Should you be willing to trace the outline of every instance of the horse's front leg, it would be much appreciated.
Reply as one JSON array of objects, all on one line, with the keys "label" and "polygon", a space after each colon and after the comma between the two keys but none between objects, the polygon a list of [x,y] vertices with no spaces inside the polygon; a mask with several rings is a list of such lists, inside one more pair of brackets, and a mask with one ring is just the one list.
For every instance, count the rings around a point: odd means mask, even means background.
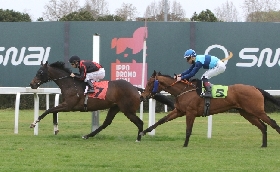
[{"label": "horse's front leg", "polygon": [[58,113],[56,112],[57,113],[53,113],[53,120],[54,130],[54,134],[57,135],[59,131],[58,126]]},{"label": "horse's front leg", "polygon": [[148,132],[150,132],[158,126],[165,123],[166,122],[170,121],[178,117],[180,117],[184,115],[184,113],[182,113],[175,108],[173,111],[172,111],[167,115],[162,118],[153,125],[152,125],[148,128],[141,132],[140,133],[139,135],[143,136]]},{"label": "horse's front leg", "polygon": [[195,119],[195,115],[187,115],[186,113],[186,136],[185,140],[184,147],[187,147],[189,142],[189,139],[192,133],[193,124]]},{"label": "horse's front leg", "polygon": [[61,103],[63,104],[59,104],[58,106],[50,108],[43,113],[43,114],[39,116],[37,120],[35,120],[32,124],[31,122],[30,128],[34,128],[39,121],[40,123],[40,119],[41,121],[47,114],[52,113],[56,113],[62,111],[69,111],[69,110],[68,106],[69,107],[67,103]]}]

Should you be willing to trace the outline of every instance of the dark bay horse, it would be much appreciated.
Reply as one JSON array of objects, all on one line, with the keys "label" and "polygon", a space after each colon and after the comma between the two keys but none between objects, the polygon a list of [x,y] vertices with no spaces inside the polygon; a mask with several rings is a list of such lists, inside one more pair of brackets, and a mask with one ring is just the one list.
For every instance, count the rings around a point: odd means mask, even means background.
[{"label": "dark bay horse", "polygon": [[[94,136],[109,125],[111,124],[115,116],[119,111],[123,112],[126,117],[137,126],[138,130],[137,139],[136,141],[140,141],[142,136],[138,134],[143,130],[143,122],[136,114],[136,113],[140,106],[140,96],[138,92],[138,88],[133,86],[132,84],[124,80],[116,80],[108,82],[108,87],[105,99],[88,98],[87,105],[87,111],[94,111],[98,110],[109,109],[105,120],[101,126],[94,131],[82,137],[86,139]],[[58,61],[49,65],[47,61],[45,64],[42,63],[40,68],[37,72],[35,78],[31,81],[30,85],[32,89],[36,89],[42,84],[52,80],[58,85],[61,90],[63,102],[57,106],[51,108],[47,110],[33,122],[30,126],[32,128],[36,126],[36,123],[43,119],[47,114],[51,113],[55,116],[59,112],[80,111],[84,111],[84,103],[85,97],[84,92],[85,86],[86,88],[85,82],[80,81],[70,77],[71,70],[65,67],[63,62]],[[158,100],[163,100],[165,103],[169,101],[163,98],[161,95],[157,96]],[[56,133],[59,131],[55,131]]]},{"label": "dark bay horse", "polygon": [[[141,99],[145,99],[149,97],[154,94],[163,90],[169,93],[175,97],[175,109],[166,116],[161,119],[153,125],[148,128],[139,134],[144,135],[148,132],[150,132],[157,127],[157,126],[174,119],[178,117],[186,116],[186,136],[185,140],[184,147],[188,146],[190,136],[191,136],[193,125],[195,118],[203,115],[204,109],[204,99],[199,96],[196,91],[197,89],[198,81],[197,80],[189,82],[178,82],[172,77],[167,75],[163,75],[155,71],[151,77],[148,81],[145,90],[141,95]],[[226,98],[219,98],[211,99],[211,102],[209,114],[212,115],[224,112],[231,109],[237,109],[241,115],[253,125],[255,125],[262,133],[262,147],[267,147],[267,124],[271,126],[274,129],[280,134],[280,128],[277,123],[266,114],[264,110],[264,100],[268,100],[274,104],[280,107],[280,103],[272,96],[267,92],[261,89],[252,86],[240,84],[236,84],[228,86],[228,93]]]}]

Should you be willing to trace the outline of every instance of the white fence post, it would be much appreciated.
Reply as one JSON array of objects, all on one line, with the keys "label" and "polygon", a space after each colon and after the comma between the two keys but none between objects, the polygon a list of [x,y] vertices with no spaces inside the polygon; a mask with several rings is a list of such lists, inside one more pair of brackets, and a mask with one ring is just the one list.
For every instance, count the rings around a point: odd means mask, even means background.
[{"label": "white fence post", "polygon": [[[149,127],[155,123],[155,107],[156,103],[154,99],[149,99]],[[153,130],[147,134],[151,135],[155,135],[155,129]]]},{"label": "white fence post", "polygon": [[49,94],[46,94],[46,110],[49,109]]},{"label": "white fence post", "polygon": [[[96,33],[97,34],[93,35],[93,61],[96,61],[94,62],[100,63],[100,35]],[[93,111],[92,114],[92,125],[91,130],[92,132],[98,128],[99,126],[99,111]]]},{"label": "white fence post", "polygon": [[207,134],[207,138],[211,138],[212,132],[212,115],[208,116],[208,127]]},{"label": "white fence post", "polygon": [[19,116],[19,111],[20,101],[20,97],[21,93],[19,92],[16,93],[15,108],[15,118],[14,129],[14,133],[17,134],[18,134],[18,130]]},{"label": "white fence post", "polygon": [[[39,113],[39,97],[37,93],[34,93],[34,121],[38,119]],[[38,122],[34,128],[34,135],[38,135],[38,128],[39,124]]]}]

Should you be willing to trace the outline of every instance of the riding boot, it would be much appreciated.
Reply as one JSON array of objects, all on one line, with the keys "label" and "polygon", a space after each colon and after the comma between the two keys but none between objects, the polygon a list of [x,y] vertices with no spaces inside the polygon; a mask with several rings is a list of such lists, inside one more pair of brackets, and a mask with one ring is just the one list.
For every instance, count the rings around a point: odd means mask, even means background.
[{"label": "riding boot", "polygon": [[92,84],[91,80],[87,80],[88,88],[87,93],[94,93],[93,82]]},{"label": "riding boot", "polygon": [[204,94],[201,95],[201,97],[208,98],[212,98],[211,87],[210,83],[207,81],[208,82],[203,82],[203,83],[205,90]]}]

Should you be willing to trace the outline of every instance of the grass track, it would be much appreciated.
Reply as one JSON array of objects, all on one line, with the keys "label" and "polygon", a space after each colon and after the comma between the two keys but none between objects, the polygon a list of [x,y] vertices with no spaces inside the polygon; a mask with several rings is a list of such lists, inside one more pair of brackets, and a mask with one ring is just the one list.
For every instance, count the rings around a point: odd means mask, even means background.
[{"label": "grass track", "polygon": [[[33,110],[21,110],[19,121],[19,134],[13,134],[14,130],[14,110],[0,110],[1,123],[0,128],[0,171],[36,171],[40,172],[45,171],[96,171],[100,172],[105,171],[119,171],[123,172],[138,171],[195,171],[199,172],[226,171],[244,171],[249,172],[266,171],[273,172],[279,171],[280,160],[279,156],[280,152],[279,146],[280,136],[277,132],[268,126],[268,148],[260,148],[261,144],[261,132],[240,116],[236,114],[229,114],[227,113],[213,116],[213,132],[211,140],[206,137],[207,131],[207,118],[197,118],[194,125],[193,131],[188,148],[182,148],[185,137],[185,117],[179,118],[158,127],[155,136],[146,135],[142,139],[142,143],[136,143],[137,128],[121,113],[118,114],[111,125],[101,132],[96,137],[84,140],[80,137],[90,132],[91,126],[91,114],[77,112],[59,113],[59,126],[60,132],[57,136],[53,135],[52,115],[48,116],[39,123],[39,136],[33,136],[33,129],[29,128],[30,123],[33,122]],[[269,116],[280,124],[280,114],[269,114]],[[148,115],[144,113],[144,128],[146,128],[148,123]],[[102,123],[105,117],[106,111],[102,111],[100,115],[100,123]],[[157,120],[166,114],[162,113],[156,115]]]}]

